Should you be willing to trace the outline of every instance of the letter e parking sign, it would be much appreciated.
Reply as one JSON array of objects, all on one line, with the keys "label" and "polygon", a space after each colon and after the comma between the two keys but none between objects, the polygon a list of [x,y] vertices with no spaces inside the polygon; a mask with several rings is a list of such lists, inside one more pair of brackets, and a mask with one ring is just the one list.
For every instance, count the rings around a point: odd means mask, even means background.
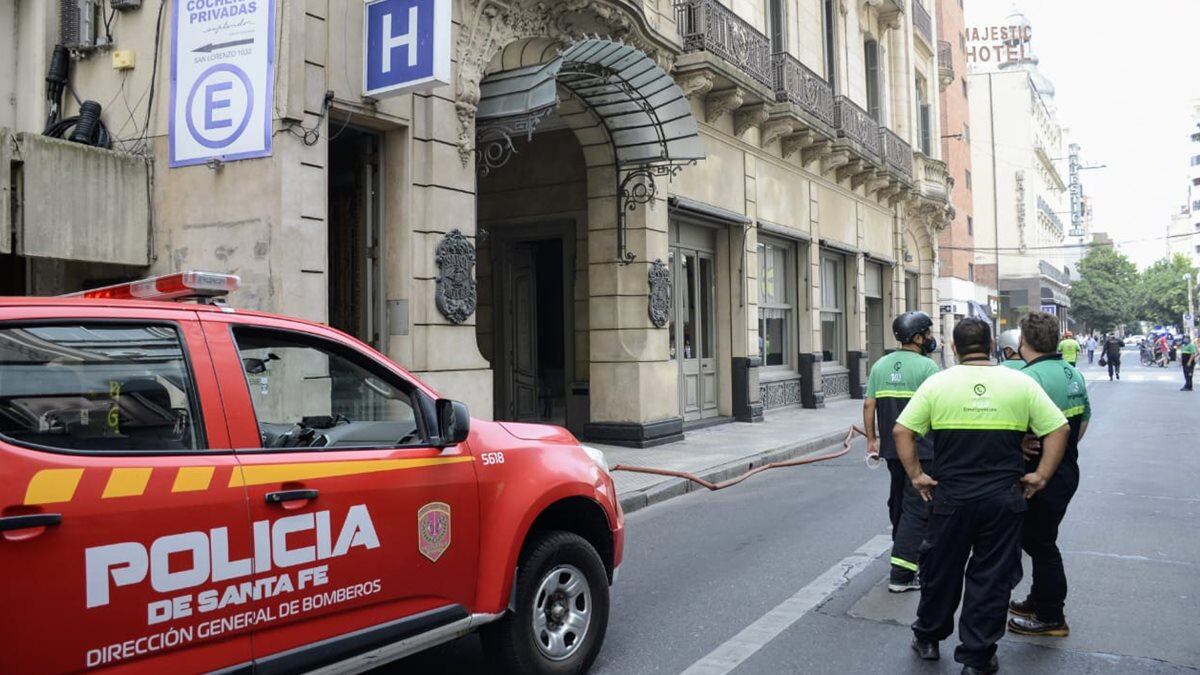
[{"label": "letter e parking sign", "polygon": [[364,4],[363,52],[363,96],[376,98],[418,91],[427,91],[450,83],[451,0],[370,0]]}]

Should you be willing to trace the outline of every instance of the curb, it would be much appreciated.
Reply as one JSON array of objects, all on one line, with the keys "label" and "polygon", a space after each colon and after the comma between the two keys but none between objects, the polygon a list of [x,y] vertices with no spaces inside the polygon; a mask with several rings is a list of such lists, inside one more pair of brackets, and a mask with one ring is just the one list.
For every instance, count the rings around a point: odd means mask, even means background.
[{"label": "curb", "polygon": [[[738,459],[695,472],[697,476],[712,482],[719,482],[739,475],[760,465],[791,459],[802,455],[811,454],[833,445],[839,445],[846,436],[846,431],[838,431],[804,441],[784,445],[750,454]],[[625,515],[697,490],[706,490],[702,486],[684,478],[666,478],[660,482],[619,496],[620,505]]]}]

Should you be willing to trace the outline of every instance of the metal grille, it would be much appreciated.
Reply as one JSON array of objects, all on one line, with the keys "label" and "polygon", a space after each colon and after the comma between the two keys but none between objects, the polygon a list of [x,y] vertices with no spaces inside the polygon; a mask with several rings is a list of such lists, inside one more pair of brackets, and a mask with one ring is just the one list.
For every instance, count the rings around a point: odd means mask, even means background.
[{"label": "metal grille", "polygon": [[910,180],[913,174],[913,153],[910,145],[889,129],[881,128],[880,132],[881,140],[882,154],[889,167]]},{"label": "metal grille", "polygon": [[927,45],[933,46],[932,20],[928,11],[919,0],[915,0],[912,4],[913,12],[913,23],[917,33],[924,39]]},{"label": "metal grille", "polygon": [[683,44],[683,52],[709,51],[743,70],[754,79],[769,87],[774,87],[770,39],[716,0],[677,0],[675,4],[677,25]]},{"label": "metal grille", "polygon": [[845,96],[836,96],[835,101],[835,126],[838,131],[838,136],[848,139],[860,145],[876,158],[881,157],[879,125],[868,113]]},{"label": "metal grille", "polygon": [[775,78],[776,97],[778,101],[795,103],[804,110],[832,127],[834,123],[834,98],[832,88],[829,83],[819,76],[790,54],[777,52],[773,57]]}]

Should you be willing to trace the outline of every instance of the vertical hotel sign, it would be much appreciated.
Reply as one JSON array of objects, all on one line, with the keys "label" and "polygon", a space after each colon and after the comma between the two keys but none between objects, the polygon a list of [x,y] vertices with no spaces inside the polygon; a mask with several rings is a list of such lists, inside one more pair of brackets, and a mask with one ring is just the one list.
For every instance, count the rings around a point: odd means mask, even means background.
[{"label": "vertical hotel sign", "polygon": [[230,161],[271,155],[271,128],[273,83],[275,0],[172,0],[172,40],[169,141],[171,168],[204,163],[211,160]]}]

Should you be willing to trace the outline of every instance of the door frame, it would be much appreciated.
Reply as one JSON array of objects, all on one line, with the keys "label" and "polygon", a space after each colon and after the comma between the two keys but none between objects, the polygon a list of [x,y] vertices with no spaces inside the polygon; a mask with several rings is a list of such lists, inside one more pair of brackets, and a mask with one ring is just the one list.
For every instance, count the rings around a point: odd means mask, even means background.
[{"label": "door frame", "polygon": [[[564,341],[564,359],[563,378],[564,404],[568,403],[571,393],[571,384],[575,379],[575,314],[576,218],[555,218],[547,220],[525,221],[500,221],[479,225],[487,232],[492,259],[491,283],[493,315],[492,335],[494,415],[495,419],[505,419],[509,414],[512,370],[508,363],[505,342],[509,327],[502,309],[506,290],[505,277],[510,260],[511,247],[518,244],[557,239],[561,240],[562,250]],[[565,418],[566,426],[570,426],[570,420]],[[569,415],[569,405],[564,413]]]},{"label": "door frame", "polygon": [[[721,299],[718,289],[718,246],[717,239],[720,229],[699,224],[685,218],[674,217],[670,223],[671,232],[668,237],[673,290],[676,300],[671,304],[672,320],[675,324],[678,411],[686,424],[697,423],[720,416],[720,395],[722,383],[720,363],[721,333],[717,324],[717,306]],[[696,280],[698,287],[700,281],[699,260],[706,257],[709,261],[712,278],[710,287],[700,291],[709,293],[708,306],[710,317],[701,317],[701,321],[712,320],[712,330],[708,332],[713,338],[712,353],[714,386],[713,391],[714,404],[709,414],[705,414],[703,380],[703,371],[698,393],[699,413],[690,419],[686,416],[685,409],[686,394],[684,369],[683,332],[678,312],[680,305],[679,298],[683,288],[683,281],[676,272],[682,268],[682,255],[688,253],[695,255],[697,263]],[[710,238],[707,248],[696,243],[681,241],[680,227],[706,232]],[[702,353],[703,338],[698,338],[697,353]],[[696,334],[701,335],[699,325]],[[697,362],[705,360],[697,356]]]}]

